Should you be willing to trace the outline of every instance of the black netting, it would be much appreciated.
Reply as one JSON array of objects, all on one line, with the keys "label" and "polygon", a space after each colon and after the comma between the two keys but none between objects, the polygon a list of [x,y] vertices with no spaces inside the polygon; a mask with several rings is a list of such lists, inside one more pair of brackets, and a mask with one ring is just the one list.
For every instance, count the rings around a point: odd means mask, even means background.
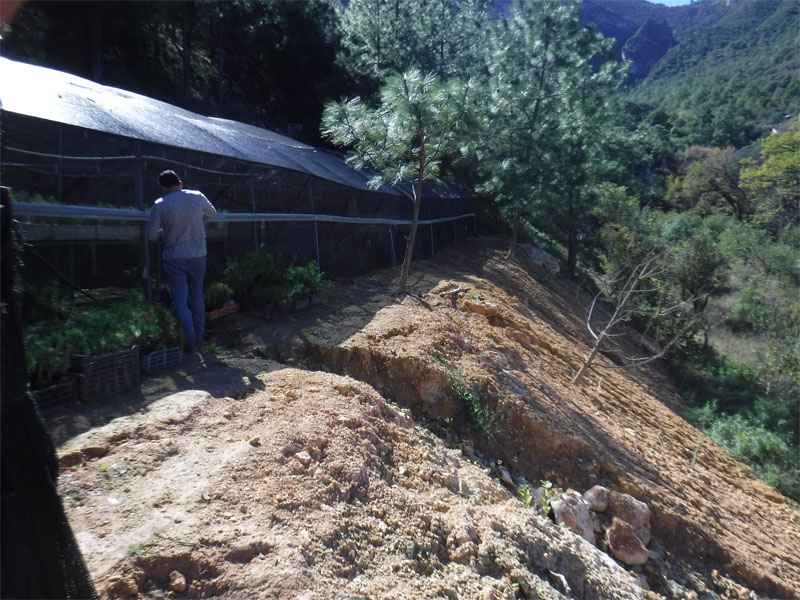
[{"label": "black netting", "polygon": [[17,265],[9,203],[7,192],[3,189],[1,220],[2,261],[0,293],[4,310],[0,311],[0,340],[3,376],[0,397],[2,401],[2,453],[2,485],[0,568],[0,598],[96,598],[95,592],[56,490],[58,467],[54,448],[31,396],[26,392],[27,380],[22,328],[13,292]]}]

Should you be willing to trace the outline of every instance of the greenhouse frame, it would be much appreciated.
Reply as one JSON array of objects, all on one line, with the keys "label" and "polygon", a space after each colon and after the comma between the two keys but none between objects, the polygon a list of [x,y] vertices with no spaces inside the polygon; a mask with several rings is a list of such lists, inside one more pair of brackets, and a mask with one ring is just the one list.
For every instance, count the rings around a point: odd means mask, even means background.
[{"label": "greenhouse frame", "polygon": [[[27,255],[31,253],[51,268],[82,287],[145,285],[149,296],[153,277],[160,277],[158,246],[147,242],[143,230],[152,203],[160,194],[156,178],[163,169],[174,169],[188,188],[201,190],[220,212],[207,228],[209,272],[224,267],[225,262],[254,250],[276,252],[286,264],[305,264],[314,259],[328,277],[346,277],[401,263],[411,222],[411,201],[388,184],[374,190],[367,184],[375,173],[351,169],[339,153],[311,146],[252,125],[197,114],[163,102],[50,69],[0,58],[0,126],[2,133],[0,184],[11,188],[13,212],[26,243],[24,278],[42,271]],[[414,260],[423,259],[475,233],[475,199],[457,186],[425,184]]]}]

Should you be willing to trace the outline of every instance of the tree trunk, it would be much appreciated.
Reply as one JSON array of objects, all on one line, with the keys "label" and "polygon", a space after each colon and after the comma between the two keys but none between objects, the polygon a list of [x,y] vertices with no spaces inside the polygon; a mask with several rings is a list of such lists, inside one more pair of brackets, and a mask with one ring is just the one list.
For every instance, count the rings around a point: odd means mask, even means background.
[{"label": "tree trunk", "polygon": [[572,383],[577,384],[581,382],[587,369],[591,366],[599,350],[600,345],[606,333],[601,332],[598,337],[591,352],[587,357],[577,373],[572,379]]},{"label": "tree trunk", "polygon": [[570,277],[574,277],[576,273],[578,246],[577,234],[574,225],[570,224],[568,236],[568,248],[567,269],[567,273]]},{"label": "tree trunk", "polygon": [[404,293],[410,272],[410,267],[412,259],[418,225],[419,213],[422,197],[422,189],[427,161],[426,149],[425,145],[426,139],[419,129],[421,143],[416,188],[412,189],[412,222],[411,229],[408,240],[398,288],[399,293]]},{"label": "tree trunk", "polygon": [[410,233],[408,239],[398,287],[398,291],[402,294],[405,290],[410,272],[410,267],[412,259],[417,230],[420,204],[422,199],[418,196],[413,202],[412,217],[412,223]]},{"label": "tree trunk", "polygon": [[515,254],[519,231],[520,227],[522,210],[522,206],[518,205],[515,212],[514,223],[513,222],[512,234],[509,249],[506,258],[512,258]]},{"label": "tree trunk", "polygon": [[575,210],[578,200],[577,194],[580,192],[572,185],[569,192],[569,210],[568,237],[567,250],[568,248],[567,268],[567,272],[570,277],[574,277],[576,271],[578,247],[577,224],[575,214]]}]

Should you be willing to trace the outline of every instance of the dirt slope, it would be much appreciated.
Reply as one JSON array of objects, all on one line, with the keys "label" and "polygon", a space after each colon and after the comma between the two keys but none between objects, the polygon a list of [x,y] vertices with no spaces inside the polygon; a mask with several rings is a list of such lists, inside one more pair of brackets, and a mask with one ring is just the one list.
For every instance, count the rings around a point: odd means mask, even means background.
[{"label": "dirt slope", "polygon": [[[800,598],[800,507],[748,475],[680,416],[679,400],[657,371],[594,370],[580,387],[569,380],[587,349],[582,320],[587,300],[568,279],[550,277],[530,263],[504,261],[501,247],[485,240],[470,242],[414,267],[413,295],[397,298],[392,294],[393,270],[333,286],[326,303],[296,318],[267,323],[234,316],[215,326],[226,351],[192,359],[179,370],[145,380],[141,394],[120,398],[114,407],[88,407],[84,414],[62,416],[50,425],[60,439],[134,408],[135,412],[70,438],[63,448],[60,486],[72,524],[98,587],[106,597],[345,598]],[[522,506],[516,487],[545,479],[580,492],[598,484],[645,502],[651,510],[650,559],[642,566],[626,567],[609,556],[602,541],[595,546]],[[483,384],[483,397],[502,428],[491,437],[475,429],[446,372]],[[503,466],[514,481],[502,483]]]}]

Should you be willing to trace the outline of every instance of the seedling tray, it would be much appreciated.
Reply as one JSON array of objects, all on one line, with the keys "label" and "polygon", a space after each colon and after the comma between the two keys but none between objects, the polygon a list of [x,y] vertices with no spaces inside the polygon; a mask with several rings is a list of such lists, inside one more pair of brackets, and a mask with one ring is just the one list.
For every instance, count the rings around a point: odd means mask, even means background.
[{"label": "seedling tray", "polygon": [[73,360],[73,369],[79,373],[79,396],[81,401],[103,398],[113,394],[131,390],[139,385],[140,377],[139,345],[126,350],[95,356],[74,355]]},{"label": "seedling tray", "polygon": [[181,347],[165,347],[145,355],[141,360],[141,371],[147,373],[156,370],[171,367],[182,363],[184,356]]},{"label": "seedling tray", "polygon": [[79,400],[79,392],[78,377],[74,375],[69,375],[61,378],[58,383],[45,388],[31,391],[31,395],[40,411],[44,413],[51,411],[59,407],[75,403]]}]

